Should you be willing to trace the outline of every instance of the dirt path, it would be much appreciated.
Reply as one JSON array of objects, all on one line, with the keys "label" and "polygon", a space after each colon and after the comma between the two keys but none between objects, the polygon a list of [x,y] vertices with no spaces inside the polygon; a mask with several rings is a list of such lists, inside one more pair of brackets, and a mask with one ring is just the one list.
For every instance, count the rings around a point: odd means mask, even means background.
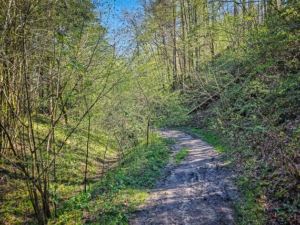
[{"label": "dirt path", "polygon": [[129,225],[155,225],[229,225],[234,224],[234,212],[231,206],[231,202],[237,197],[237,190],[234,184],[234,175],[222,160],[220,155],[210,145],[203,141],[177,130],[159,130],[164,138],[174,138],[178,141],[171,147],[173,155],[181,149],[185,147],[189,149],[189,154],[180,165],[174,165],[174,163],[169,163],[165,169],[165,176],[152,191],[149,198],[143,206],[130,219]]}]

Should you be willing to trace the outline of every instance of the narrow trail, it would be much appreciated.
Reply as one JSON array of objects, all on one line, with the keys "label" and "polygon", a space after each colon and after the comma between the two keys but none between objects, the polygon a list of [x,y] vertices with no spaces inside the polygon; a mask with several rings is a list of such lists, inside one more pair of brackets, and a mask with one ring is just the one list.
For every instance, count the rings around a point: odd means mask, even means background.
[{"label": "narrow trail", "polygon": [[139,210],[131,216],[129,224],[132,225],[196,225],[234,225],[234,211],[231,205],[232,201],[239,195],[235,184],[235,175],[224,162],[221,156],[215,149],[205,142],[180,131],[163,129],[159,131],[164,138],[176,138],[176,143],[171,148],[173,155],[180,150],[185,147],[189,149],[189,154],[179,166],[171,162],[168,164],[164,171],[165,176],[158,183],[151,193],[145,204],[141,206]]}]

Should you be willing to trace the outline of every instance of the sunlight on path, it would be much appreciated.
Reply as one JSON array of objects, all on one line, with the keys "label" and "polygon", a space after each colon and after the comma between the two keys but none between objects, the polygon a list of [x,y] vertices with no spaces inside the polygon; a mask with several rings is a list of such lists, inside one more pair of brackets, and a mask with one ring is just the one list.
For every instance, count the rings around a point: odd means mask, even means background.
[{"label": "sunlight on path", "polygon": [[234,177],[227,166],[222,160],[220,155],[210,145],[199,139],[196,139],[189,135],[177,130],[159,130],[164,138],[174,138],[178,141],[171,148],[174,154],[184,147],[189,148],[189,154],[180,165],[177,166],[171,163],[165,168],[166,177],[158,183],[156,188],[152,190],[150,197],[144,205],[131,218],[129,224],[134,225],[149,224],[172,225],[170,224],[183,225],[229,225],[234,224],[234,212],[231,206],[231,201],[237,197],[237,190],[234,184]]}]

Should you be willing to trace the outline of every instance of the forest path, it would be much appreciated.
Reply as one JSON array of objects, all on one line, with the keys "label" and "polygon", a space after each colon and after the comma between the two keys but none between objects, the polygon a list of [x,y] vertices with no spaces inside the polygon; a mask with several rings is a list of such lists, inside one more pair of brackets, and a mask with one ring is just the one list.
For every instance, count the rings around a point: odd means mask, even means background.
[{"label": "forest path", "polygon": [[232,200],[237,199],[238,191],[234,184],[235,176],[228,166],[222,159],[221,155],[211,146],[205,142],[181,131],[166,129],[158,130],[164,138],[172,138],[176,139],[176,143],[171,146],[173,156],[183,148],[189,148],[189,154],[180,165],[176,165],[171,161],[164,170],[165,176],[160,180],[155,188],[151,191],[150,196],[137,212],[132,215],[129,221],[129,225],[155,225],[229,225],[234,224],[234,211],[231,205]]}]

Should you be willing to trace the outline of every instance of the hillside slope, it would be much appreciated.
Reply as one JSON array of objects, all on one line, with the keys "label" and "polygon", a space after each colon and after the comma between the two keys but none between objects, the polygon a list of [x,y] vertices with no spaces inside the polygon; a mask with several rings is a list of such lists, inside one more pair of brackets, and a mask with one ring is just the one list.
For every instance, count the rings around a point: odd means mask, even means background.
[{"label": "hillside slope", "polygon": [[[243,74],[241,78],[230,84],[230,79],[223,81],[217,97],[195,110],[191,124],[214,133],[227,148],[238,166],[243,170],[244,178],[241,184],[249,190],[253,198],[261,205],[267,216],[267,224],[300,224],[300,196],[299,192],[300,184],[300,66],[300,36],[299,27],[296,28],[282,24],[273,24],[276,28],[258,32],[249,42],[245,49],[235,49],[239,55],[238,59],[231,57],[231,52],[225,51],[214,61],[215,71],[221,71],[215,76],[221,76],[225,69],[233,77]],[[223,63],[233,60],[238,60],[238,64]],[[209,97],[200,98],[199,104],[205,102]]]}]

